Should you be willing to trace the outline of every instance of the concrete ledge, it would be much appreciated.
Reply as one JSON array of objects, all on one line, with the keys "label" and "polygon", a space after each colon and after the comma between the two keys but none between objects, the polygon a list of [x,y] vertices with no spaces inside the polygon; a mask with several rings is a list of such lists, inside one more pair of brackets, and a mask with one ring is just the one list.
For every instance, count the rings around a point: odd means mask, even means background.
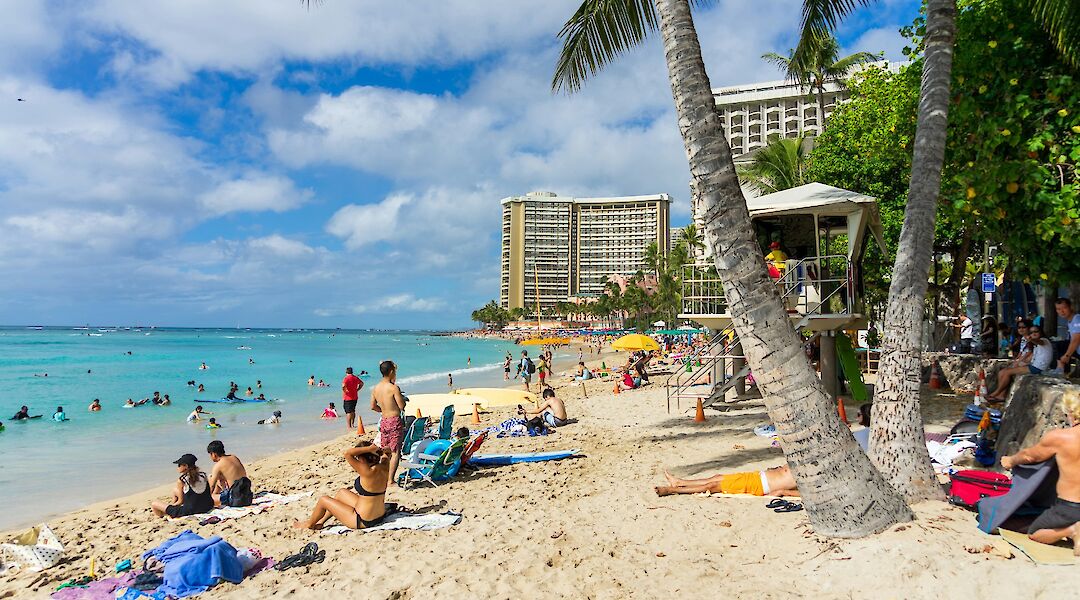
[{"label": "concrete ledge", "polygon": [[923,382],[928,383],[930,377],[929,372],[932,362],[936,359],[946,381],[941,383],[957,392],[973,393],[978,387],[978,375],[980,370],[985,370],[986,382],[988,391],[993,390],[996,384],[996,376],[998,371],[1008,365],[1010,359],[996,358],[989,358],[978,355],[970,355],[935,352],[924,352],[922,356]]},{"label": "concrete ledge", "polygon": [[1018,378],[1012,386],[1008,396],[996,444],[998,456],[1012,454],[1023,448],[1033,446],[1048,430],[1067,426],[1067,419],[1061,407],[1061,397],[1067,390],[1080,390],[1080,385],[1071,384],[1065,379],[1058,377],[1025,375]]}]

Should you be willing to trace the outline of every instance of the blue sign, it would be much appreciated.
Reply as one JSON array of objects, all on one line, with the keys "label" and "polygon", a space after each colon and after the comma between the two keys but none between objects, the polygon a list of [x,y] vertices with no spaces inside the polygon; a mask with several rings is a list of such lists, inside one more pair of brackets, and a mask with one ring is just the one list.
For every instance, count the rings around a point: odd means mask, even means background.
[{"label": "blue sign", "polygon": [[994,293],[996,290],[995,273],[982,273],[981,282],[982,280],[982,291],[985,293]]}]

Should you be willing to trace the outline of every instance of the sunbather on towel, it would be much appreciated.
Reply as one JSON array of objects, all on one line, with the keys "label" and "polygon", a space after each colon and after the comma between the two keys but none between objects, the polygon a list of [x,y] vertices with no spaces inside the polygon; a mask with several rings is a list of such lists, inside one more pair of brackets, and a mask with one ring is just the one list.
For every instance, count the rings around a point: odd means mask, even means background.
[{"label": "sunbather on towel", "polygon": [[658,486],[654,489],[659,497],[675,494],[690,494],[706,492],[733,494],[747,494],[759,496],[769,495],[776,496],[799,496],[795,480],[787,464],[761,471],[726,474],[719,474],[703,479],[681,479],[673,476],[665,471],[669,486]]},{"label": "sunbather on towel", "polygon": [[1074,554],[1080,556],[1080,392],[1071,391],[1062,395],[1062,405],[1071,426],[1067,429],[1054,429],[1046,433],[1036,445],[1019,451],[1015,454],[1001,457],[1001,465],[1009,470],[1016,465],[1037,463],[1055,457],[1059,473],[1056,489],[1057,497],[1054,505],[1039,516],[1028,529],[1029,538],[1040,543],[1053,544],[1065,538],[1072,538],[1074,546]]},{"label": "sunbather on towel", "polygon": [[298,520],[293,523],[293,528],[321,529],[332,516],[348,528],[359,529],[376,526],[382,523],[387,515],[387,506],[384,500],[389,481],[388,475],[392,452],[388,450],[367,442],[362,442],[355,447],[346,451],[343,456],[358,475],[354,483],[354,490],[340,489],[333,497],[324,496],[319,499],[309,519],[302,521]]}]

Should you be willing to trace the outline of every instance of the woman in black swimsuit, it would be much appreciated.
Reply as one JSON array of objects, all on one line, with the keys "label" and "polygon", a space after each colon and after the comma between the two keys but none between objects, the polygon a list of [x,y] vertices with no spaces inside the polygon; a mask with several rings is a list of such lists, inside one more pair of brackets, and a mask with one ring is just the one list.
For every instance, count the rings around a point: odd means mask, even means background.
[{"label": "woman in black swimsuit", "polygon": [[161,517],[167,515],[174,518],[191,515],[207,513],[214,508],[214,501],[206,475],[197,468],[195,455],[185,454],[175,461],[180,476],[173,492],[173,502],[167,505],[161,502],[156,501],[150,504],[155,516]]},{"label": "woman in black swimsuit", "polygon": [[389,466],[390,454],[384,452],[382,448],[368,443],[364,443],[346,451],[343,455],[358,475],[354,483],[354,490],[341,489],[333,497],[324,496],[319,499],[309,519],[294,522],[293,528],[321,529],[332,516],[349,528],[361,529],[381,524],[387,515],[387,507],[384,501],[389,477]]}]

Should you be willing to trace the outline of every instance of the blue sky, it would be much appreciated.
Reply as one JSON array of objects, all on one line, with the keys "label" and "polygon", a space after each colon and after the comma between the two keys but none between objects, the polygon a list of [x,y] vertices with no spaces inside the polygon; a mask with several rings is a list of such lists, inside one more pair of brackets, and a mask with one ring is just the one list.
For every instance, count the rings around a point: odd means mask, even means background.
[{"label": "blue sky", "polygon": [[[555,35],[578,3],[560,0],[421,0],[405,3],[329,0],[308,11],[296,0],[4,0],[0,34],[0,156],[0,324],[143,324],[188,326],[457,327],[468,325],[468,312],[497,295],[499,199],[543,188],[564,195],[624,195],[666,192],[674,196],[673,226],[688,221],[688,175],[659,44],[654,40],[624,56],[574,96],[552,95],[548,87],[559,44]],[[796,41],[799,2],[789,0],[725,0],[695,14],[707,68],[714,87],[781,78],[758,57],[766,51],[786,52]],[[919,4],[910,0],[885,0],[854,15],[838,33],[845,50],[883,51],[892,60],[901,60],[899,28],[915,18]]]}]

